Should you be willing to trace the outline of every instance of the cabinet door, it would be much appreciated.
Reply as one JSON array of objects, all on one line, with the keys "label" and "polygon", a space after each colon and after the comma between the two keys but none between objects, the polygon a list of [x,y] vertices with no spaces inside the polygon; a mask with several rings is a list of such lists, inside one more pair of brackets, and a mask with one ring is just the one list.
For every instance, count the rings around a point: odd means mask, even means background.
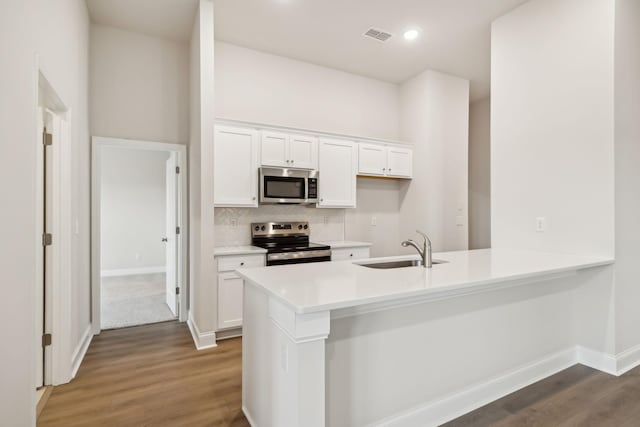
[{"label": "cabinet door", "polygon": [[216,126],[215,130],[214,151],[214,205],[230,207],[257,207],[258,185],[258,132],[252,129],[224,126]]},{"label": "cabinet door", "polygon": [[356,144],[350,141],[322,138],[319,143],[319,200],[318,207],[335,208],[343,208],[356,207],[356,183],[357,161],[357,151]]},{"label": "cabinet door", "polygon": [[412,157],[412,149],[406,148],[388,147],[387,164],[387,176],[393,177],[410,178],[412,177],[412,166],[413,162]]},{"label": "cabinet door", "polygon": [[261,134],[261,164],[264,166],[269,166],[284,167],[289,166],[289,135],[281,133],[262,131]]},{"label": "cabinet door", "polygon": [[318,143],[316,137],[310,136],[293,135],[290,137],[289,148],[289,166],[308,169],[318,169]]},{"label": "cabinet door", "polygon": [[381,145],[378,145],[359,143],[358,160],[358,174],[368,175],[385,176],[387,165],[387,148]]},{"label": "cabinet door", "polygon": [[218,275],[218,329],[223,329],[242,326],[243,304],[243,279],[238,276],[234,273],[224,273]]}]

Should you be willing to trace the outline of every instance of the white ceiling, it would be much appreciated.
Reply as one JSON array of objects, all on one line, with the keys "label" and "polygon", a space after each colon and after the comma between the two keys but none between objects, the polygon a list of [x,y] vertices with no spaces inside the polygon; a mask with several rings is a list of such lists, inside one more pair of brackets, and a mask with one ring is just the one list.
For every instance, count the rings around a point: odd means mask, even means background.
[{"label": "white ceiling", "polygon": [[197,0],[86,0],[92,22],[108,25],[131,31],[171,40],[186,41],[190,39],[196,13]]},{"label": "white ceiling", "polygon": [[[251,48],[305,61],[399,84],[428,68],[471,79],[471,99],[476,100],[489,95],[490,75],[490,22],[528,0],[247,0],[215,0],[215,39]],[[385,43],[361,36],[370,26],[392,33],[393,37]],[[413,42],[406,42],[401,35],[408,28],[421,28],[421,36]]]}]

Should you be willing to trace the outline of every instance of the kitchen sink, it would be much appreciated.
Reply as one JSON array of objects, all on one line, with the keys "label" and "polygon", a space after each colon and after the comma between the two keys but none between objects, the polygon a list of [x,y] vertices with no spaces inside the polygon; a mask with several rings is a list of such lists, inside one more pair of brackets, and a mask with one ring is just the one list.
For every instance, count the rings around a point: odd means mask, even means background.
[{"label": "kitchen sink", "polygon": [[[365,267],[379,269],[388,269],[410,267],[421,266],[423,265],[422,260],[416,259],[411,260],[389,261],[374,262],[368,263],[356,263],[359,265]],[[446,263],[448,261],[440,260],[433,260],[432,263],[434,265]]]}]

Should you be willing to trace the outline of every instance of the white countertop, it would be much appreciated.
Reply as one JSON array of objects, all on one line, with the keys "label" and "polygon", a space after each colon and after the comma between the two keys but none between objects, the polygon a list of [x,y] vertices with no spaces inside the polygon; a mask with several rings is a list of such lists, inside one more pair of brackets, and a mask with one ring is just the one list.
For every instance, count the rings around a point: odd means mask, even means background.
[{"label": "white countertop", "polygon": [[262,289],[269,294],[277,298],[297,313],[307,313],[345,308],[404,299],[408,297],[431,296],[435,299],[494,288],[501,283],[540,278],[613,263],[614,259],[560,254],[506,250],[487,249],[481,250],[438,253],[432,257],[449,263],[434,265],[432,269],[417,267],[398,268],[389,270],[368,268],[356,264],[380,260],[396,260],[418,258],[410,256],[391,257],[366,260],[300,264],[243,269],[236,270],[249,283]]},{"label": "white countertop", "polygon": [[333,249],[347,248],[364,247],[368,247],[372,246],[372,243],[365,242],[351,241],[320,241],[315,243],[329,245]]},{"label": "white countertop", "polygon": [[246,245],[247,246],[234,246],[216,247],[214,250],[214,256],[242,255],[265,254],[267,250],[259,247]]}]

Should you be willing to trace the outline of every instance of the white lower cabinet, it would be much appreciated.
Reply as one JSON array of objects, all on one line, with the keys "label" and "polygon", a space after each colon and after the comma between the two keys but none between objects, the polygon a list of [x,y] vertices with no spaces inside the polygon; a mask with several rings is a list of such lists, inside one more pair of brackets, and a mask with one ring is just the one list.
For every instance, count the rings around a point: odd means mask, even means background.
[{"label": "white lower cabinet", "polygon": [[346,248],[332,249],[332,253],[331,260],[336,261],[353,260],[366,259],[370,257],[370,251],[369,247],[354,247],[352,248],[348,247]]},{"label": "white lower cabinet", "polygon": [[234,273],[224,273],[218,275],[218,329],[224,329],[242,326],[243,302],[243,279]]},{"label": "white lower cabinet", "polygon": [[265,265],[265,255],[234,255],[232,256],[221,256],[217,257],[218,300],[218,330],[237,328],[242,327],[243,309],[243,279],[234,272],[235,269],[247,267],[259,267]]}]

